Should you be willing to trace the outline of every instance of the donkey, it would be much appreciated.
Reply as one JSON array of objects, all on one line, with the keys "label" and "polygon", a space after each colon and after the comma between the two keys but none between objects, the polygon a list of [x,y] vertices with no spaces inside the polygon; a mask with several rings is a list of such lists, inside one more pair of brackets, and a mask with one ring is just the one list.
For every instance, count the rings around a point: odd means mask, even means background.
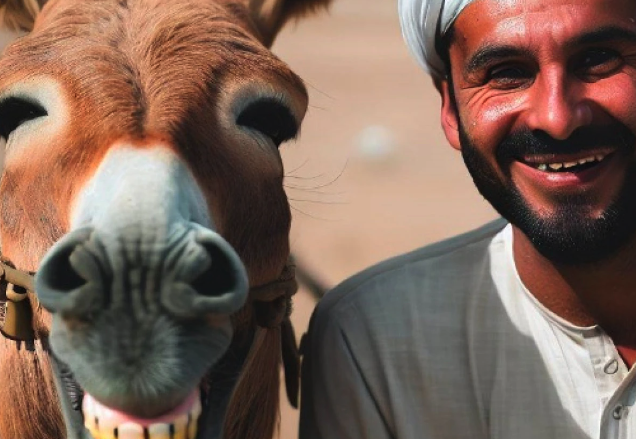
[{"label": "donkey", "polygon": [[277,423],[280,366],[285,366],[288,395],[294,403],[298,389],[298,358],[289,316],[295,281],[289,254],[290,209],[283,187],[283,168],[278,146],[296,136],[307,107],[307,92],[301,80],[268,50],[284,23],[328,5],[328,0],[49,0],[36,17],[32,32],[9,46],[0,60],[0,138],[7,151],[0,187],[0,239],[6,310],[0,346],[0,439],[112,438],[265,439],[273,436]]}]

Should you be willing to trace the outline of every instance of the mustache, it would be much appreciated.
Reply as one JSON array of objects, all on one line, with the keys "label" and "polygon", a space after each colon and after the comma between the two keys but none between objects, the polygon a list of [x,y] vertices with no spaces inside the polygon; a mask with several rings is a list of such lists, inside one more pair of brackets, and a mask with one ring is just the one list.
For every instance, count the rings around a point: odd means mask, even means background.
[{"label": "mustache", "polygon": [[636,136],[624,125],[620,123],[614,123],[609,125],[597,126],[585,126],[577,129],[566,139],[562,140],[554,139],[546,133],[541,131],[523,130],[513,133],[505,138],[497,147],[496,156],[499,163],[506,163],[527,155],[556,154],[564,154],[579,153],[583,151],[590,151],[608,147],[623,150],[633,150],[636,146]]}]

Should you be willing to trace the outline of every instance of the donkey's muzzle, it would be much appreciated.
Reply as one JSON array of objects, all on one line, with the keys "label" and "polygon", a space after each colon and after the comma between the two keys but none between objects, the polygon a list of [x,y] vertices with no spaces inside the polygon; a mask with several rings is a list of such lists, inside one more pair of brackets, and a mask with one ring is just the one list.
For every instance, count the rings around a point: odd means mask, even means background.
[{"label": "donkey's muzzle", "polygon": [[190,319],[210,315],[228,315],[238,310],[244,303],[248,292],[248,278],[243,264],[233,248],[218,234],[197,224],[181,224],[164,239],[153,238],[150,242],[100,232],[91,228],[78,229],[69,233],[51,248],[43,260],[36,276],[35,285],[39,300],[45,308],[66,318],[90,321],[95,315],[107,310],[134,308],[131,312],[138,316],[146,314],[163,314],[179,319]]}]

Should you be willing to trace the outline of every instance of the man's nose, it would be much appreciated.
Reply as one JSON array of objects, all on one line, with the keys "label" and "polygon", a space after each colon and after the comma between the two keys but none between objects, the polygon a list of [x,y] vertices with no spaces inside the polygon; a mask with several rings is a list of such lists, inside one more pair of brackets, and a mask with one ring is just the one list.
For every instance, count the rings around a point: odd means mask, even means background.
[{"label": "man's nose", "polygon": [[592,122],[592,110],[591,103],[585,93],[585,85],[570,77],[565,72],[551,71],[538,76],[532,88],[531,95],[526,123],[529,129],[543,131],[554,139],[563,140],[567,139],[575,130]]}]

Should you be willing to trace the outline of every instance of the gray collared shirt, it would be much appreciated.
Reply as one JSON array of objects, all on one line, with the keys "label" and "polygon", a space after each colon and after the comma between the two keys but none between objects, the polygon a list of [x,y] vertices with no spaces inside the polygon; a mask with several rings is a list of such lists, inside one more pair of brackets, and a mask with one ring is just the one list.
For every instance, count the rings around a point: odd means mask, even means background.
[{"label": "gray collared shirt", "polygon": [[300,439],[589,439],[636,439],[635,368],[628,372],[610,338],[598,327],[577,327],[556,316],[536,301],[519,279],[512,255],[512,229],[501,219],[472,232],[381,263],[348,280],[326,295],[315,311],[304,344]]}]

